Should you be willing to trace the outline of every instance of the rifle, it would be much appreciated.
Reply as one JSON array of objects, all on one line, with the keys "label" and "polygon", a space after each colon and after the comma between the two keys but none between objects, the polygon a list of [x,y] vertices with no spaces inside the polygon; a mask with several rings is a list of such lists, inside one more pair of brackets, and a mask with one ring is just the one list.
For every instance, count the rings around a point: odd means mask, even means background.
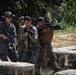
[{"label": "rifle", "polygon": [[62,26],[59,24],[58,23],[56,24],[51,25],[50,23],[45,23],[43,27],[43,29],[48,29],[46,28],[57,30],[63,30],[67,28],[67,27],[71,27],[69,26]]},{"label": "rifle", "polygon": [[[6,27],[2,21],[2,25],[0,22],[0,30],[2,31],[2,35],[3,34],[9,38],[10,39],[4,40],[8,42],[6,44],[8,48],[8,55],[12,62],[13,61],[17,61],[18,59],[17,55],[15,51],[16,47],[15,49],[13,42],[14,44],[14,39],[13,38],[9,33],[8,29]],[[16,58],[13,58],[14,57]]]},{"label": "rifle", "polygon": [[39,36],[44,34],[43,29],[46,29],[51,30],[49,29],[57,30],[61,29],[60,25],[52,25],[49,23],[45,23],[41,28],[40,26],[36,29],[38,29],[39,35]]},{"label": "rifle", "polygon": [[3,22],[1,24],[0,22],[1,26],[0,24],[0,30],[2,31],[2,35],[3,34],[9,38],[7,41],[8,41],[8,47],[13,47],[14,50],[13,42],[14,44],[14,39],[13,38],[9,33],[6,27]]},{"label": "rifle", "polygon": [[49,23],[45,23],[43,27],[43,29],[49,29],[47,28],[57,30],[61,29],[61,26],[59,24],[53,25],[52,25]]},{"label": "rifle", "polygon": [[29,32],[27,33],[33,37],[35,36],[33,34],[35,33],[30,29],[26,29],[25,28],[24,33],[27,32]]},{"label": "rifle", "polygon": [[30,39],[29,35],[31,35],[34,39],[34,33],[31,29],[27,29],[27,28],[23,31],[25,32],[23,33],[28,32],[27,41],[28,41],[26,47],[28,48],[25,48],[30,50]]}]

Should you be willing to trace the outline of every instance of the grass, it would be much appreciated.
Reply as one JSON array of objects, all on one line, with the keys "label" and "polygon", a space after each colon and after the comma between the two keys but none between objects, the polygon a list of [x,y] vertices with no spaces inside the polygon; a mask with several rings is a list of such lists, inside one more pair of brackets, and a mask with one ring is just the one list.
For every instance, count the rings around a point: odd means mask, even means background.
[{"label": "grass", "polygon": [[76,26],[72,26],[68,27],[64,28],[66,29],[60,30],[55,30],[54,33],[57,34],[69,34],[70,33],[71,34],[76,33]]}]

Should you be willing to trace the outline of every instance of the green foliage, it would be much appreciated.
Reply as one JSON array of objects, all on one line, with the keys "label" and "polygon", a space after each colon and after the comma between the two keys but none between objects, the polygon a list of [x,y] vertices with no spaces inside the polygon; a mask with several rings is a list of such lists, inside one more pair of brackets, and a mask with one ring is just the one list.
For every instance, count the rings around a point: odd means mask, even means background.
[{"label": "green foliage", "polygon": [[57,34],[66,34],[71,33],[69,34],[76,33],[76,26],[72,26],[74,25],[67,27],[66,28],[62,30],[58,30],[53,33]]},{"label": "green foliage", "polygon": [[67,3],[65,0],[59,8],[60,12],[60,17],[59,15],[60,21],[65,22],[70,25],[75,25],[76,23],[76,1],[74,0],[69,0]]},{"label": "green foliage", "polygon": [[55,17],[59,22],[60,23],[63,25],[63,24],[68,25],[66,24],[71,25],[75,25],[76,23],[76,1],[74,0],[6,0],[8,1],[4,0],[1,0],[0,3],[0,18],[1,18],[5,11],[9,10],[13,12],[16,16],[29,15],[34,19],[34,22],[38,16],[42,16],[46,17],[47,12],[48,12],[52,15],[50,16],[49,17],[53,20]]}]

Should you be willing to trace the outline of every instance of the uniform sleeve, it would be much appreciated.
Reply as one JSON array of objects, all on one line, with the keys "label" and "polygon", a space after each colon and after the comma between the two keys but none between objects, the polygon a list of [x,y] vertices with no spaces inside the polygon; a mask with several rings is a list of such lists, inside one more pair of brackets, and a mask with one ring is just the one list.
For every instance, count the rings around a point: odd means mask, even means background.
[{"label": "uniform sleeve", "polygon": [[14,32],[15,36],[17,36],[16,27],[14,25]]},{"label": "uniform sleeve", "polygon": [[14,38],[15,44],[17,44],[18,43],[17,36],[16,28],[13,24],[13,26]]},{"label": "uniform sleeve", "polygon": [[30,38],[31,43],[34,44],[39,43],[38,36],[38,32],[36,28],[37,27],[32,28],[34,29],[34,32],[33,37]]}]

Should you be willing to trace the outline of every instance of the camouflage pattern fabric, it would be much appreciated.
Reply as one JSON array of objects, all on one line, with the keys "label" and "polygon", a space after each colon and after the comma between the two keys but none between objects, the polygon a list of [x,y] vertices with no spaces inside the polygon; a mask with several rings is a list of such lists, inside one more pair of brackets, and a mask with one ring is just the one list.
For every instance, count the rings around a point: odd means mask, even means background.
[{"label": "camouflage pattern fabric", "polygon": [[27,39],[23,36],[24,32],[24,26],[22,29],[20,26],[18,33],[18,38],[17,36],[18,42],[18,50],[17,48],[18,53],[19,61],[21,61],[23,53],[26,47],[25,40]]},{"label": "camouflage pattern fabric", "polygon": [[7,57],[8,55],[7,46],[3,43],[1,43],[0,46],[0,59],[3,61],[8,61]]},{"label": "camouflage pattern fabric", "polygon": [[54,70],[58,71],[56,70],[60,70],[59,69],[58,65],[56,61],[56,55],[53,53],[51,44],[49,43],[47,44],[45,44],[41,45],[40,53],[39,60],[40,61],[38,61],[40,66],[46,66],[48,63]]},{"label": "camouflage pattern fabric", "polygon": [[[0,38],[0,59],[3,61],[8,61],[7,57],[8,55],[8,44],[9,46],[8,40],[6,40],[1,37]],[[2,29],[2,23],[0,23],[0,34],[4,34],[5,35],[3,30]]]},{"label": "camouflage pattern fabric", "polygon": [[27,41],[29,41],[27,44],[29,43],[31,45],[29,47],[31,48],[26,47],[26,48],[23,54],[22,61],[25,62],[29,62],[35,64],[36,71],[35,69],[36,73],[38,70],[38,61],[40,50],[40,45],[38,39],[38,34],[37,30],[35,26],[33,26],[29,29],[33,32],[32,37],[33,38],[29,38],[31,39]]},{"label": "camouflage pattern fabric", "polygon": [[53,37],[53,29],[51,30],[52,29],[48,29],[48,30],[45,34],[43,31],[43,27],[39,27],[38,25],[37,29],[38,27],[39,39],[41,46],[39,58],[38,60],[39,66],[45,66],[49,63],[52,67],[54,70],[54,71],[58,71],[59,69],[58,65],[56,61],[56,57],[52,50],[51,42]]},{"label": "camouflage pattern fabric", "polygon": [[[0,23],[0,28],[3,29],[3,31],[5,31],[6,34],[9,34],[9,36],[6,35],[9,39],[12,39],[11,42],[8,40],[8,43],[5,42],[6,45],[6,48],[5,49],[7,49],[8,48],[7,52],[8,51],[8,56],[11,59],[11,61],[17,61],[17,59],[18,58],[16,53],[15,50],[12,51],[12,50],[9,51],[9,44],[12,44],[12,47],[15,47],[13,46],[13,43],[15,43],[15,39],[14,39],[17,35],[16,35],[16,29],[15,26],[11,22],[10,25],[6,25],[6,23],[4,21]],[[14,55],[15,55],[15,58],[14,58]],[[11,38],[8,37],[10,36]],[[4,33],[3,34],[5,35]],[[4,30],[4,29],[6,29]]]},{"label": "camouflage pattern fabric", "polygon": [[23,53],[26,47],[27,46],[23,43],[24,44],[20,44],[17,50],[18,50],[18,53],[19,61],[21,61]]},{"label": "camouflage pattern fabric", "polygon": [[38,71],[38,62],[37,64],[38,60],[40,51],[40,45],[32,45],[31,50],[25,49],[24,53],[23,54],[22,61],[25,62],[29,62],[30,64],[30,62],[34,64],[35,64],[36,71]]}]

